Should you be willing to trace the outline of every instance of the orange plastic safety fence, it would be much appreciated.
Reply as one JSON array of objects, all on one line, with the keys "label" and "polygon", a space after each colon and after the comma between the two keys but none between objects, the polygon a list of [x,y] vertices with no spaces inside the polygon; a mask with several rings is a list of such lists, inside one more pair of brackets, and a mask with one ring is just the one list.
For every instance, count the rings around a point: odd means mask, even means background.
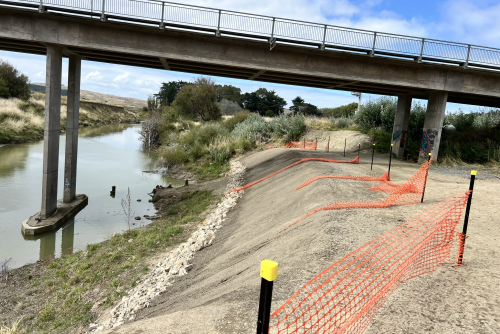
[{"label": "orange plastic safety fence", "polygon": [[328,178],[331,179],[346,179],[362,181],[388,181],[389,179],[389,172],[385,172],[381,177],[375,178],[377,177],[365,176],[351,176],[329,175],[324,175],[315,177],[307,181],[303,184],[296,188],[296,190],[298,190],[312,183],[317,180],[322,179]]},{"label": "orange plastic safety fence", "polygon": [[348,161],[339,160],[335,159],[317,158],[305,158],[298,161],[273,173],[265,177],[245,185],[239,188],[235,189],[232,190],[226,193],[227,194],[244,190],[267,179],[284,171],[304,162],[311,161],[331,162],[336,163],[359,163],[359,157],[356,157],[355,159]]},{"label": "orange plastic safety fence", "polygon": [[282,148],[294,148],[308,150],[316,150],[317,148],[317,142],[315,141],[310,141],[312,142],[307,141],[297,142],[292,141],[286,145],[281,147]]},{"label": "orange plastic safety fence", "polygon": [[463,263],[463,256],[465,244],[465,241],[467,237],[466,234],[465,234],[458,232],[457,231],[457,235],[459,242],[459,243],[457,251],[457,263],[458,265],[462,265]]},{"label": "orange plastic safety fence", "polygon": [[328,153],[329,153],[329,141],[325,147],[325,152]]},{"label": "orange plastic safety fence", "polygon": [[[422,165],[418,171],[404,183],[400,184],[395,183],[382,179],[377,181],[377,185],[367,190],[389,193],[390,196],[380,201],[342,201],[334,202],[326,206],[310,211],[303,217],[292,223],[285,228],[285,230],[306,218],[320,211],[327,210],[361,208],[386,208],[395,205],[405,205],[416,204],[420,202],[428,172],[432,159],[431,160]],[[348,178],[356,180],[367,181],[364,177],[352,177],[344,176],[340,177],[334,176],[326,176],[333,178]],[[311,183],[318,179],[325,178],[325,176],[320,176],[309,180],[299,188]]]},{"label": "orange plastic safety fence", "polygon": [[445,262],[450,260],[451,249],[457,240],[455,230],[461,216],[468,196],[467,192],[450,197],[439,203],[416,217],[375,239],[341,259],[314,278],[301,288],[271,315],[269,332],[273,334],[310,333],[363,333],[384,303],[395,289],[407,280],[435,270]]}]

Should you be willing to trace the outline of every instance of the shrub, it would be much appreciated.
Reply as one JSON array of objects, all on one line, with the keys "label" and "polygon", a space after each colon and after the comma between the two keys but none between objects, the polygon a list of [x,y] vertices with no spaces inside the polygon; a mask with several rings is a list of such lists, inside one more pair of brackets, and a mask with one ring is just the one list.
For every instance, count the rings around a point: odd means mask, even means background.
[{"label": "shrub", "polygon": [[179,113],[189,119],[198,119],[202,121],[209,121],[221,119],[221,112],[217,103],[216,104],[217,92],[214,82],[208,78],[200,77],[193,82],[193,84],[187,85],[182,87],[176,97],[173,104],[178,109]]},{"label": "shrub", "polygon": [[20,74],[12,65],[6,62],[0,60],[0,97],[9,98],[18,98],[24,100],[29,100],[31,93],[28,86],[28,78],[25,74]]},{"label": "shrub", "polygon": [[226,119],[222,124],[228,131],[232,131],[236,125],[237,124],[242,122],[248,118],[252,114],[247,110],[243,110],[236,113],[230,118]]},{"label": "shrub", "polygon": [[351,117],[355,114],[358,107],[358,103],[354,102],[347,105],[343,105],[339,107],[333,108],[324,108],[320,109],[320,112],[326,117],[331,117],[335,118],[344,117]]},{"label": "shrub", "polygon": [[361,106],[359,112],[355,116],[355,121],[358,126],[365,130],[369,130],[375,128],[379,128],[387,132],[392,132],[396,110],[397,102],[391,98],[385,96],[374,100],[370,100]]},{"label": "shrub", "polygon": [[183,164],[188,162],[189,161],[189,157],[187,153],[180,147],[177,147],[173,148],[169,148],[164,151],[162,155],[165,160],[168,164]]},{"label": "shrub", "polygon": [[343,128],[348,128],[354,125],[354,121],[353,119],[348,117],[344,117],[334,118],[333,117],[329,119],[331,123],[334,128],[345,129]]},{"label": "shrub", "polygon": [[222,99],[221,101],[217,103],[223,115],[232,115],[238,112],[242,109],[240,105],[237,102],[228,100],[226,99]]},{"label": "shrub", "polygon": [[473,113],[470,113],[466,114],[461,110],[457,113],[451,114],[446,116],[445,119],[445,124],[449,124],[453,125],[456,129],[457,131],[461,132],[472,128],[475,120],[475,116],[477,116]]},{"label": "shrub", "polygon": [[251,141],[255,140],[256,136],[267,136],[269,131],[269,124],[265,120],[265,119],[260,116],[256,115],[252,115],[242,122],[237,124],[232,132],[235,137],[239,138],[243,137]]},{"label": "shrub", "polygon": [[214,140],[217,136],[223,136],[229,134],[229,131],[223,126],[219,123],[208,123],[202,125],[196,130],[193,129],[193,133],[196,138],[195,142],[202,144],[207,145]]},{"label": "shrub", "polygon": [[279,138],[283,138],[285,142],[294,141],[298,140],[306,130],[305,119],[303,115],[300,114],[292,116],[281,115],[272,120],[269,125],[274,136]]},{"label": "shrub", "polygon": [[375,147],[378,153],[386,153],[390,152],[391,141],[392,139],[392,134],[381,130],[371,129],[368,133],[373,139],[375,143]]}]

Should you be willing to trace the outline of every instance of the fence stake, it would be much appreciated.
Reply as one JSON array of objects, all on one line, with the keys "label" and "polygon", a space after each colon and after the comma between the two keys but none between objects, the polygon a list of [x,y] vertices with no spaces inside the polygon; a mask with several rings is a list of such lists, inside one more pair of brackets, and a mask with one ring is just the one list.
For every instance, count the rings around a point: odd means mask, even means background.
[{"label": "fence stake", "polygon": [[305,144],[306,141],[304,137],[304,143],[303,141],[304,150],[306,147],[306,142]]},{"label": "fence stake", "polygon": [[[422,195],[421,202],[422,203],[423,203],[424,197],[426,186],[428,171],[427,172],[425,176],[424,182]],[[431,159],[432,155],[432,153],[429,153],[428,156],[428,162]]]},{"label": "fence stake", "polygon": [[330,135],[329,137],[327,147],[327,153],[329,153],[329,147],[330,139]]},{"label": "fence stake", "polygon": [[359,142],[358,147],[358,158],[360,155],[360,145],[361,145]]},{"label": "fence stake", "polygon": [[372,155],[371,166],[371,171],[373,168],[374,155],[375,147],[375,142],[373,145]]},{"label": "fence stake", "polygon": [[390,180],[390,172],[392,157],[393,145],[395,144],[391,144],[390,153],[390,157],[388,169],[388,174]]},{"label": "fence stake", "polygon": [[269,330],[270,313],[272,297],[273,281],[277,278],[278,268],[278,263],[268,260],[262,260],[261,265],[260,276],[262,277],[258,315],[257,330],[257,334],[268,334]]},{"label": "fence stake", "polygon": [[345,141],[344,152],[344,156],[345,158],[346,150],[346,139],[345,137]]},{"label": "fence stake", "polygon": [[315,140],[316,148],[315,150],[317,150],[317,136],[316,138],[316,142]]},{"label": "fence stake", "polygon": [[462,265],[464,248],[468,224],[469,216],[470,209],[472,197],[475,178],[477,171],[473,170],[471,170],[471,176],[469,189],[470,191],[466,208],[466,212],[465,212],[463,229],[462,234],[463,241],[460,245],[458,261],[458,265]]}]

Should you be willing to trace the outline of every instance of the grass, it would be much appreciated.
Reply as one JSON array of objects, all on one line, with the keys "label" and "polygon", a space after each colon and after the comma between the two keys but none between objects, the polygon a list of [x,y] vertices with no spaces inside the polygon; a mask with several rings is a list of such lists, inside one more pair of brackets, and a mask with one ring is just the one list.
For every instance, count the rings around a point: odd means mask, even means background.
[{"label": "grass", "polygon": [[[28,101],[23,101],[15,98],[9,99],[0,99],[0,144],[29,142],[43,139],[44,129],[45,97],[44,93],[33,93],[31,97]],[[91,126],[123,122],[135,122],[144,117],[146,115],[117,106],[95,102],[81,101],[80,114],[80,126]],[[61,101],[60,125],[63,132],[66,128],[67,102],[67,97],[62,96]]]},{"label": "grass", "polygon": [[160,220],[156,220],[149,226],[129,231],[98,244],[89,244],[85,250],[52,261],[46,264],[47,273],[39,279],[31,281],[31,287],[43,295],[43,301],[39,312],[35,312],[33,318],[20,321],[29,333],[60,333],[79,326],[87,325],[96,319],[96,311],[100,313],[125,295],[128,290],[135,286],[141,276],[149,271],[147,261],[152,256],[158,254],[179,241],[175,237],[183,232],[186,223],[202,221],[200,216],[215,199],[211,191],[191,191],[182,193],[177,201],[171,204]]}]

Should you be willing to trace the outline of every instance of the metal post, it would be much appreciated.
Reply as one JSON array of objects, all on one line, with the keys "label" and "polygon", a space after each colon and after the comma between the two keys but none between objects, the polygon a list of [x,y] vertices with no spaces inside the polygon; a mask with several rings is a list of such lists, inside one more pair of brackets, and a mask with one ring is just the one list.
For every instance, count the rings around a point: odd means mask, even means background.
[{"label": "metal post", "polygon": [[464,67],[467,67],[468,65],[470,55],[471,45],[468,45],[468,48],[466,61],[464,65]]},{"label": "metal post", "polygon": [[105,0],[102,0],[102,8],[101,17],[101,21],[105,21],[106,20],[105,17]]},{"label": "metal post", "polygon": [[345,137],[345,141],[344,152],[344,156],[345,158],[346,150],[346,139]]},{"label": "metal post", "polygon": [[305,144],[306,141],[304,137],[303,145],[305,150],[306,146],[306,142]]},{"label": "metal post", "polygon": [[43,0],[40,0],[39,11],[41,13],[43,13]]},{"label": "metal post", "polygon": [[473,170],[471,172],[471,176],[469,190],[470,192],[468,198],[465,215],[464,218],[464,222],[463,229],[461,237],[463,239],[460,245],[458,261],[458,265],[462,265],[464,248],[466,238],[470,209],[472,197],[475,178],[477,171]]},{"label": "metal post", "polygon": [[260,276],[262,277],[261,284],[261,288],[259,306],[258,315],[257,330],[257,334],[268,334],[269,330],[269,326],[271,305],[272,297],[273,281],[277,278],[278,268],[278,263],[268,260],[263,260],[261,263],[261,267]]},{"label": "metal post", "polygon": [[[424,197],[426,186],[427,179],[428,173],[428,169],[427,172],[425,176],[423,188],[422,194],[421,203],[423,203]],[[429,153],[428,156],[428,160],[429,162],[432,156],[432,153]]]},{"label": "metal post", "polygon": [[361,145],[359,142],[358,149],[358,158],[360,155],[360,145]]},{"label": "metal post", "polygon": [[315,150],[317,150],[317,138],[316,136],[315,146]]},{"label": "metal post", "polygon": [[327,31],[327,25],[325,25],[324,28],[324,32],[323,41],[321,46],[321,50],[324,50],[325,48],[326,35]]},{"label": "metal post", "polygon": [[166,3],[162,2],[162,13],[161,18],[160,29],[163,29],[164,27],[164,14],[165,4]]},{"label": "metal post", "polygon": [[392,158],[392,153],[394,144],[391,144],[390,153],[390,158],[389,162],[388,171],[389,179],[390,177],[390,173]]},{"label": "metal post", "polygon": [[329,147],[330,139],[330,135],[329,137],[327,147],[327,153],[329,153]]},{"label": "metal post", "polygon": [[375,142],[373,145],[372,155],[371,166],[371,171],[373,168],[374,155],[375,149]]},{"label": "metal post", "polygon": [[418,62],[422,62],[423,51],[424,49],[425,38],[422,38],[422,43],[421,48],[420,55],[418,59]]},{"label": "metal post", "polygon": [[271,42],[274,37],[275,22],[275,18],[273,16],[272,25],[271,40]]},{"label": "metal post", "polygon": [[217,37],[220,37],[221,36],[220,32],[220,28],[221,14],[221,10],[219,10],[218,20],[218,24],[216,34]]},{"label": "metal post", "polygon": [[93,17],[93,0],[91,0],[91,17]]},{"label": "metal post", "polygon": [[374,52],[376,43],[377,32],[374,32],[374,37],[372,49],[370,55],[370,56],[374,56]]}]

